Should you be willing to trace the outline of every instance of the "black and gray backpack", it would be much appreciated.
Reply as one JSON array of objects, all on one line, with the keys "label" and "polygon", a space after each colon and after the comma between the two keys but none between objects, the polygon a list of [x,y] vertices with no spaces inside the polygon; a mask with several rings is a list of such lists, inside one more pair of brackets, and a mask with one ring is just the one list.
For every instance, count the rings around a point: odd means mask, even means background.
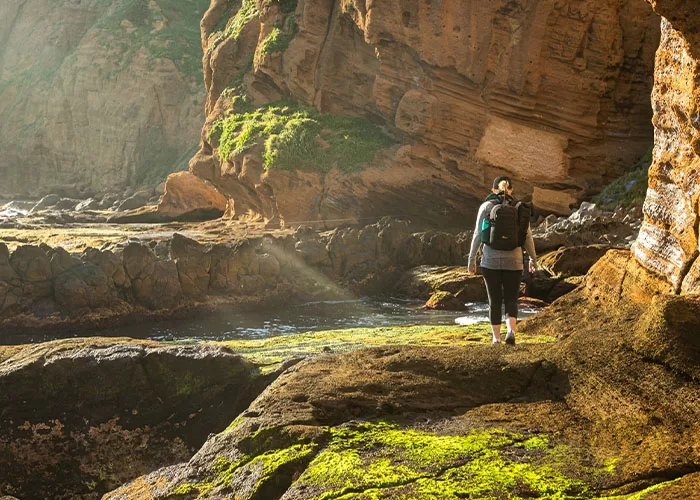
[{"label": "black and gray backpack", "polygon": [[530,206],[521,202],[516,202],[508,196],[504,197],[499,197],[498,201],[494,200],[494,205],[491,210],[488,217],[484,219],[481,229],[481,241],[492,248],[498,250],[512,250],[524,244],[531,212]]}]

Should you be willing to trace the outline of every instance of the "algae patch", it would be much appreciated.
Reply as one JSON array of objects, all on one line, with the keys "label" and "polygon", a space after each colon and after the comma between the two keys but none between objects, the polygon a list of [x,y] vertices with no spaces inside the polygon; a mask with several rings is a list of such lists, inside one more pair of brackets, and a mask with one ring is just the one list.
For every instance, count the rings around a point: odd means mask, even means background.
[{"label": "algae patch", "polygon": [[[279,363],[286,359],[316,355],[326,353],[341,353],[368,347],[399,345],[445,346],[472,346],[478,344],[491,344],[491,330],[486,322],[467,326],[451,325],[417,325],[331,330],[273,337],[263,339],[226,341],[221,343],[259,366],[273,368]],[[519,334],[519,343],[540,343],[553,341],[553,337]]]},{"label": "algae patch", "polygon": [[374,499],[387,498],[408,499],[509,498],[591,498],[590,488],[582,478],[568,477],[556,468],[550,453],[557,449],[543,436],[525,436],[500,430],[474,430],[466,435],[441,435],[410,429],[401,429],[392,424],[378,422],[330,430],[332,438],[327,447],[317,455],[291,489],[305,490],[311,499],[322,500],[353,498]]}]

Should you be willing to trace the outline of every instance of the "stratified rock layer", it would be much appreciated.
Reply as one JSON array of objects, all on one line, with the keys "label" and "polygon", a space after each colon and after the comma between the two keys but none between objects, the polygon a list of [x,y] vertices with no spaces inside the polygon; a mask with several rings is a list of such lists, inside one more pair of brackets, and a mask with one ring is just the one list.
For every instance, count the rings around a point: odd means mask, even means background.
[{"label": "stratified rock layer", "polygon": [[[244,1],[240,10],[228,10],[226,2],[214,0],[202,23],[207,91],[207,117],[201,150],[190,164],[191,171],[213,182],[234,200],[234,214],[240,215],[252,210],[269,218],[279,215],[286,221],[353,218],[402,213],[421,220],[462,223],[497,173],[511,173],[520,194],[532,193],[537,207],[568,214],[569,206],[623,171],[647,150],[651,142],[648,99],[659,21],[643,2],[598,0],[484,2],[473,0],[439,2],[303,0],[298,2]],[[232,95],[246,93],[256,106],[289,97],[328,113],[363,117],[383,126],[404,144],[375,159],[374,168],[351,174],[263,170],[259,152],[250,150],[222,159],[208,132],[232,105]]]},{"label": "stratified rock layer", "polygon": [[655,135],[654,162],[649,172],[649,187],[644,206],[645,220],[634,248],[634,256],[645,272],[640,277],[642,281],[660,281],[676,293],[700,293],[700,262],[698,258],[698,238],[700,186],[700,43],[698,14],[700,1],[679,2],[658,0],[650,2],[658,13],[665,17],[662,24],[662,41],[656,57],[655,85],[652,97],[653,102]]},{"label": "stratified rock layer", "polygon": [[107,0],[9,0],[0,3],[0,196],[14,193],[36,195],[59,191],[69,194],[109,189],[164,177],[177,166],[184,166],[196,149],[198,133],[203,120],[204,90],[202,84],[198,22],[207,5],[208,0],[187,0],[183,2]]}]

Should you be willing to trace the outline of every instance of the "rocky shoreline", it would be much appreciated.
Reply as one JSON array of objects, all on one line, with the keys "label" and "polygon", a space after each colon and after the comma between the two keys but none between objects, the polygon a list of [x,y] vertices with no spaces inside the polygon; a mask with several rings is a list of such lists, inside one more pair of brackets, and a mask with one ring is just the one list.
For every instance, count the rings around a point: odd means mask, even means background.
[{"label": "rocky shoreline", "polygon": [[[180,317],[213,310],[224,305],[264,308],[292,302],[394,293],[427,299],[426,290],[400,284],[404,273],[418,266],[464,266],[472,233],[412,232],[410,221],[385,218],[374,224],[321,231],[305,226],[285,232],[204,245],[177,232],[170,238],[131,238],[72,254],[63,248],[46,245],[19,245],[11,252],[6,244],[0,242],[0,331],[20,333],[36,331],[98,328],[167,317]],[[533,230],[538,252],[557,251],[553,256],[542,258],[544,272],[536,275],[528,295],[551,302],[550,290],[564,278],[583,274],[608,248],[629,246],[639,227],[638,210],[605,212],[591,204],[585,204],[567,218],[542,217]],[[440,284],[432,284],[427,290],[457,293],[456,289],[441,289]],[[578,262],[578,270],[566,269],[572,259]],[[472,289],[484,292],[479,279]],[[483,293],[469,293],[484,301]]]}]

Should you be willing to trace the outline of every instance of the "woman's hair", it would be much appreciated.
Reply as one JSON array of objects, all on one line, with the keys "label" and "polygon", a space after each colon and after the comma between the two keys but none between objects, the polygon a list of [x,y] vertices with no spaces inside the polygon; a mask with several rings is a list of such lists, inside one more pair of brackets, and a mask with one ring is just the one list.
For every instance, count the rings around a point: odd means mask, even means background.
[{"label": "woman's hair", "polygon": [[502,175],[495,178],[493,182],[493,190],[504,191],[508,189],[512,189],[512,183],[510,178],[506,176]]}]

